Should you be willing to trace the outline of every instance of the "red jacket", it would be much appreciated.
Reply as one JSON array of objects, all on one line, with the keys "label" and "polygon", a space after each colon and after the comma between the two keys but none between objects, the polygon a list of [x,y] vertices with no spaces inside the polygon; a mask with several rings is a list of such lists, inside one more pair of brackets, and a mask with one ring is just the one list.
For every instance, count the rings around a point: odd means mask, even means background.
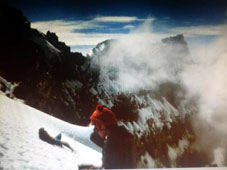
[{"label": "red jacket", "polygon": [[90,117],[91,123],[93,125],[97,128],[101,128],[101,125],[105,125],[105,127],[111,126],[112,125],[116,125],[117,123],[117,119],[114,113],[108,108],[99,104],[96,107],[95,111],[94,111]]}]

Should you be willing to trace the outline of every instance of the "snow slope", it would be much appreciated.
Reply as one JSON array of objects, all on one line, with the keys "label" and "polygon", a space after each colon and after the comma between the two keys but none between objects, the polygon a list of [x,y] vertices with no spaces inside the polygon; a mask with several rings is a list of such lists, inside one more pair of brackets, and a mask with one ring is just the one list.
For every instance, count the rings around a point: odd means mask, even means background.
[{"label": "snow slope", "polygon": [[[93,127],[82,127],[70,124],[62,121],[39,111],[26,105],[8,98],[0,94],[0,169],[16,170],[29,169],[41,170],[52,169],[56,170],[59,169],[69,170],[73,169],[73,170],[77,169],[78,165],[85,164],[97,166],[101,166],[101,153],[96,150],[101,150],[89,140],[90,133],[92,132]],[[62,132],[62,141],[67,141],[75,151],[73,152],[65,148],[54,146],[40,140],[38,136],[38,131],[40,127],[44,127],[50,135],[54,136],[61,132]]]},{"label": "snow slope", "polygon": [[[70,124],[55,118],[17,101],[8,98],[1,94],[0,95],[0,170],[56,170],[60,169],[67,170],[74,170],[78,169],[78,165],[88,165],[101,166],[101,152],[96,151],[98,148],[89,140],[89,136],[92,131],[93,127],[83,127]],[[38,128],[43,127],[53,136],[57,135],[61,131],[63,135],[61,140],[68,142],[75,151],[73,152],[65,148],[54,146],[40,140],[38,136]],[[204,168],[186,168],[188,170],[226,170],[226,167],[218,168],[210,168],[206,167]],[[184,169],[184,168],[171,168],[171,170]],[[165,167],[163,170],[167,170]]]}]

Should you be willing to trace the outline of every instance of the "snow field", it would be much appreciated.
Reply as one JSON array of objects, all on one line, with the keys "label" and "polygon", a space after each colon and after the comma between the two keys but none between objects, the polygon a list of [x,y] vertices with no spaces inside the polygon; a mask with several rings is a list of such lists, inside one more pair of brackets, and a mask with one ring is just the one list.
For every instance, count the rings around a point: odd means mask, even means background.
[{"label": "snow field", "polygon": [[[19,170],[30,169],[39,170],[62,169],[66,170],[77,169],[80,164],[87,164],[97,166],[101,166],[102,163],[101,158],[101,154],[89,140],[90,133],[92,132],[93,127],[82,127],[70,124],[50,116],[28,106],[8,98],[0,94],[0,169],[9,170]],[[62,148],[51,145],[39,139],[38,134],[39,127],[44,127],[52,137],[62,131],[62,141],[67,141],[75,151],[73,152],[66,148]],[[89,147],[77,141],[79,140],[90,146]]]}]

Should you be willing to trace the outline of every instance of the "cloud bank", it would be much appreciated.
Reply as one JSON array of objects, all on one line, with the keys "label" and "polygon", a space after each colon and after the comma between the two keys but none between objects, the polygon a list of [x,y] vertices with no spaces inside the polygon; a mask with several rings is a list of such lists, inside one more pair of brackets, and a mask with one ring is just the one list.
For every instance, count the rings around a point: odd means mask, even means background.
[{"label": "cloud bank", "polygon": [[123,92],[134,92],[143,89],[156,89],[160,85],[167,82],[175,83],[184,86],[186,93],[184,97],[186,102],[194,98],[194,103],[198,104],[190,107],[198,107],[198,113],[193,116],[192,122],[197,138],[193,147],[210,155],[213,160],[212,164],[220,166],[227,166],[227,98],[227,45],[227,38],[224,25],[218,27],[212,31],[208,31],[206,27],[192,27],[188,31],[190,36],[194,36],[194,31],[199,30],[207,30],[204,34],[209,35],[218,35],[218,39],[208,44],[199,43],[195,46],[189,49],[190,53],[181,50],[182,46],[178,44],[172,45],[166,45],[157,40],[162,36],[153,33],[149,21],[139,28],[127,35],[124,39],[120,39],[117,43],[113,43],[109,50],[99,61],[104,76],[108,75],[113,83]]},{"label": "cloud bank", "polygon": [[223,36],[219,39],[208,46],[205,46],[206,48],[201,44],[201,46],[194,49],[194,53],[197,54],[194,60],[194,64],[187,67],[185,71],[182,75],[182,79],[184,83],[188,90],[188,95],[197,95],[199,100],[199,113],[194,119],[194,125],[195,131],[199,137],[197,145],[208,152],[213,155],[214,161],[213,163],[217,164],[219,166],[227,166],[227,156],[226,152],[227,144],[227,104],[227,88],[226,90],[227,82],[227,74],[226,70],[227,64],[227,49],[226,45],[227,41],[227,37],[223,31]]}]

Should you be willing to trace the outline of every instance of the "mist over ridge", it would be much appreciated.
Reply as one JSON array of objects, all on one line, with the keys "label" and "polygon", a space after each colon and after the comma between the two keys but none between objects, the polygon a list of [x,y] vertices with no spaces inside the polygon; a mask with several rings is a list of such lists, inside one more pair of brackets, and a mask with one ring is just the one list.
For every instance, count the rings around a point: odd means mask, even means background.
[{"label": "mist over ridge", "polygon": [[138,30],[131,33],[124,39],[112,41],[107,50],[98,57],[98,62],[101,68],[101,76],[108,77],[110,82],[115,86],[118,92],[129,93],[137,93],[143,90],[155,93],[164,84],[175,84],[184,90],[172,94],[177,98],[180,99],[176,107],[181,115],[186,113],[180,112],[186,109],[190,110],[185,114],[192,114],[191,123],[197,137],[193,147],[199,148],[213,157],[215,163],[219,166],[226,166],[226,139],[227,135],[226,130],[227,113],[226,115],[227,92],[226,88],[227,80],[226,65],[227,67],[226,34],[223,32],[221,36],[210,44],[197,43],[196,46],[186,47],[187,43],[184,39],[182,34],[177,36],[160,40],[154,39],[155,35],[149,27],[149,24],[143,25]]}]

